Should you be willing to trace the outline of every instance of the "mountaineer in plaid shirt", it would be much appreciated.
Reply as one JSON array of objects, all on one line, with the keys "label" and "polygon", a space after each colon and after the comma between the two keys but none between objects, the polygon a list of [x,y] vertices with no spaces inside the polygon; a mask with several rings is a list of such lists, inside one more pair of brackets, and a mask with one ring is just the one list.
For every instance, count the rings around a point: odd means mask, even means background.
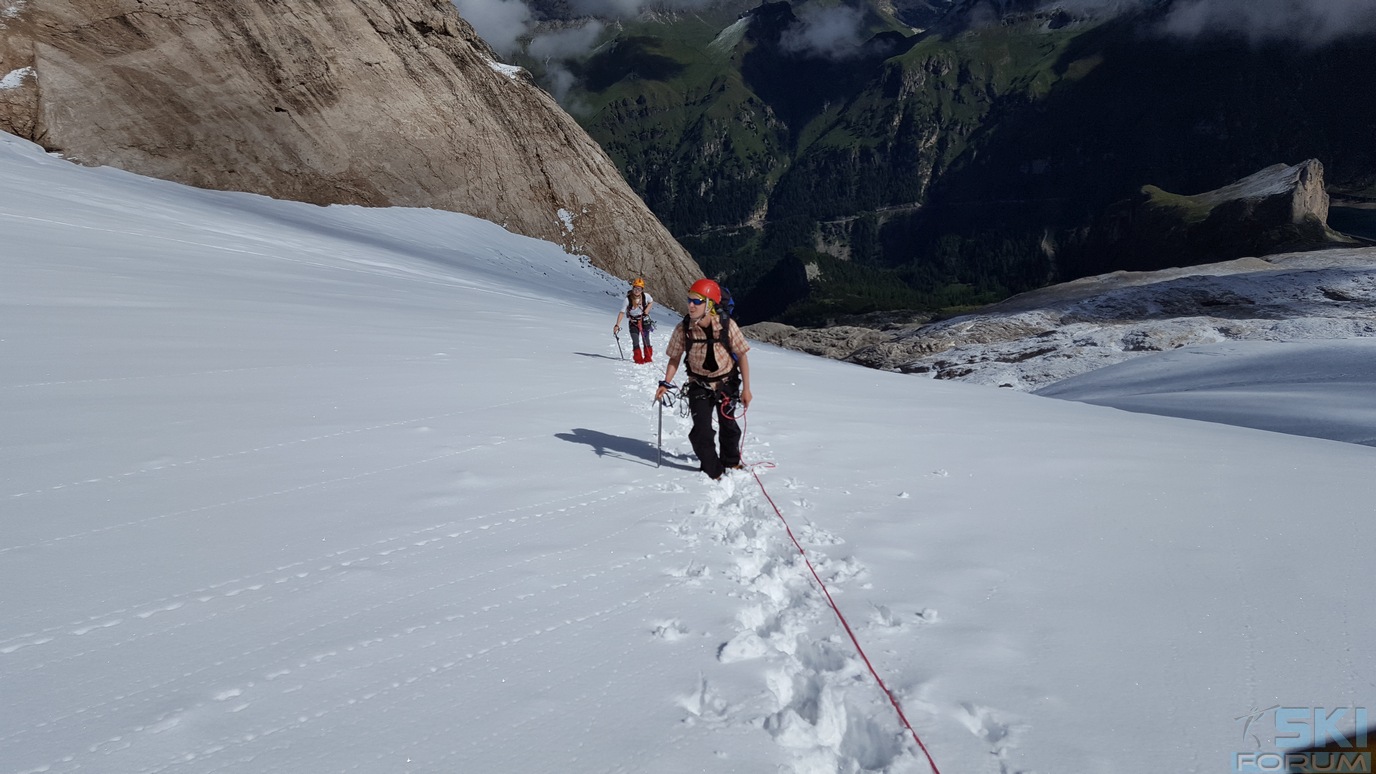
[{"label": "mountaineer in plaid shirt", "polygon": [[[741,404],[748,408],[752,398],[748,357],[749,345],[734,320],[718,317],[717,306],[722,299],[720,286],[710,279],[700,279],[691,286],[688,299],[688,314],[680,325],[676,326],[667,346],[668,363],[664,378],[655,394],[655,401],[660,400],[669,389],[680,362],[686,358],[688,381],[686,389],[689,411],[694,423],[688,437],[704,473],[714,480],[719,479],[727,469],[741,467],[741,430],[736,420]],[[713,413],[717,418],[720,446],[718,450],[712,423]]]}]

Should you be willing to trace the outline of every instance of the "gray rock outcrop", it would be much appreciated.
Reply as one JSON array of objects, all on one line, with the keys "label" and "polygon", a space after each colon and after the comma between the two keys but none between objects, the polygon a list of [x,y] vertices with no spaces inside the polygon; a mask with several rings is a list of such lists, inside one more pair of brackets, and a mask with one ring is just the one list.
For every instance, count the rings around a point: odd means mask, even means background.
[{"label": "gray rock outcrop", "polygon": [[846,359],[876,367],[944,379],[1031,390],[1102,367],[1150,353],[1231,340],[1286,340],[1367,337],[1376,335],[1376,247],[1285,254],[1154,272],[1120,272],[1038,290],[967,315],[891,335],[877,344],[850,354]]},{"label": "gray rock outcrop", "polygon": [[1376,248],[1352,248],[1273,255],[1150,272],[1115,272],[1051,286],[1017,296],[966,315],[927,324],[913,320],[876,321],[882,328],[851,325],[802,330],[778,323],[760,323],[744,328],[752,339],[883,370],[1030,391],[1103,367],[1156,352],[1233,340],[1278,341],[1376,337]]},{"label": "gray rock outcrop", "polygon": [[316,203],[427,207],[463,212],[500,224],[514,232],[558,243],[616,276],[646,275],[652,292],[672,306],[701,270],[622,179],[607,155],[521,69],[502,65],[448,0],[342,0],[330,3],[282,0],[3,0],[0,11],[0,129],[30,139],[77,162],[118,168],[206,188],[242,191]]},{"label": "gray rock outcrop", "polygon": [[1085,233],[1082,242],[1072,240],[1063,247],[1070,262],[1087,265],[1108,265],[1144,270],[1214,262],[1243,257],[1359,244],[1327,227],[1329,196],[1325,188],[1323,166],[1317,159],[1310,159],[1295,165],[1276,164],[1220,188],[1193,195],[1174,194],[1151,185],[1143,186],[1137,198],[1110,206]]},{"label": "gray rock outcrop", "polygon": [[1276,201],[1282,218],[1293,224],[1302,224],[1313,220],[1326,225],[1330,198],[1325,188],[1323,166],[1317,159],[1311,159],[1295,165],[1275,164],[1236,182],[1215,190],[1187,198],[1211,210],[1234,201],[1252,202],[1251,209],[1263,209],[1266,202]]},{"label": "gray rock outcrop", "polygon": [[858,350],[880,344],[889,339],[889,335],[880,330],[853,326],[834,326],[817,329],[801,329],[779,323],[765,322],[743,327],[743,331],[750,339],[781,346],[832,359],[845,359]]}]

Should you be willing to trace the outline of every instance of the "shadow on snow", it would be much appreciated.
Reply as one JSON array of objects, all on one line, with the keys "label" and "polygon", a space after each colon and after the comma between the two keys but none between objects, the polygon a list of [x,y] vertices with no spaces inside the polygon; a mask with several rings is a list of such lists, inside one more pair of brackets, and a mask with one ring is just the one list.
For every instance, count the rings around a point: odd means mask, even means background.
[{"label": "shadow on snow", "polygon": [[[654,466],[661,456],[657,448],[648,442],[609,434],[584,428],[574,428],[570,433],[555,433],[558,439],[590,446],[599,457],[609,456],[614,458],[634,460]],[[663,466],[684,470],[698,471],[698,466],[683,464],[688,457],[672,453],[667,452],[663,453]]]}]

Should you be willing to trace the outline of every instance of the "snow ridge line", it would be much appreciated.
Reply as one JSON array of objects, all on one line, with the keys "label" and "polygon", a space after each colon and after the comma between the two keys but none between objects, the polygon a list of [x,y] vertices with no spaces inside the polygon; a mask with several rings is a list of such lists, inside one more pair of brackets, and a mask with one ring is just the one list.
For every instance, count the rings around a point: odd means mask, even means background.
[{"label": "snow ridge line", "polygon": [[780,519],[786,532],[796,548],[818,586],[843,627],[868,670],[893,707],[902,723],[925,756],[933,774],[941,774],[930,752],[908,720],[898,700],[883,681],[859,642],[858,638],[807,555],[802,545],[797,539],[783,514],[766,489],[755,469],[761,465],[773,467],[773,463],[758,463],[750,465],[750,472],[764,496]]}]

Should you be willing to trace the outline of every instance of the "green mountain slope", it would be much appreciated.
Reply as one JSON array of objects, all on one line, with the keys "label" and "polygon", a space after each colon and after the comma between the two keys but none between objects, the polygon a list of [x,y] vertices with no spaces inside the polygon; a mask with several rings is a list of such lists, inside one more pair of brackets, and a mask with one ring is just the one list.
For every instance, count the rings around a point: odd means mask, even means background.
[{"label": "green mountain slope", "polygon": [[[1376,104],[1362,98],[1376,83],[1376,41],[1358,37],[1317,47],[1219,37],[1185,40],[1149,32],[1171,3],[1166,0],[1131,15],[1101,18],[1028,10],[1030,2],[1005,2],[999,19],[971,15],[969,3],[924,3],[918,11],[932,26],[921,32],[903,24],[904,8],[812,2],[715,7],[713,11],[651,18],[613,28],[594,53],[573,65],[575,115],[616,161],[631,184],[707,271],[732,284],[746,320],[774,319],[809,325],[845,313],[982,303],[1045,284],[1132,265],[1141,253],[1091,236],[1106,207],[1137,196],[1144,184],[1184,193],[1212,189],[1269,165],[1319,158],[1336,189],[1368,193],[1376,182],[1376,152],[1367,140],[1376,124]],[[853,35],[852,45],[823,48],[807,35],[843,28]],[[1179,255],[1179,264],[1236,256]]]}]

